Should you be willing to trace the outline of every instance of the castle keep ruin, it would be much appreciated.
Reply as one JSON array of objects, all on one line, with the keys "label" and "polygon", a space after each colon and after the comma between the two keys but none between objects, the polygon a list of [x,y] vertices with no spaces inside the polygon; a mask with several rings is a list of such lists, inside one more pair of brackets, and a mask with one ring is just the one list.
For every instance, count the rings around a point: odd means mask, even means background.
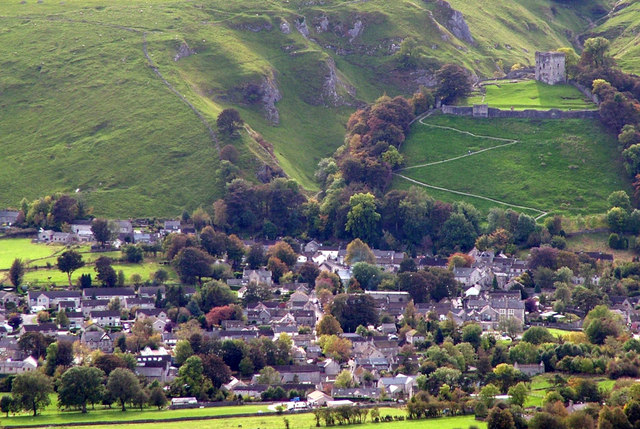
[{"label": "castle keep ruin", "polygon": [[554,85],[560,83],[566,83],[566,75],[565,54],[561,52],[536,52],[535,57],[536,64],[535,71],[535,79],[542,82],[550,85]]}]

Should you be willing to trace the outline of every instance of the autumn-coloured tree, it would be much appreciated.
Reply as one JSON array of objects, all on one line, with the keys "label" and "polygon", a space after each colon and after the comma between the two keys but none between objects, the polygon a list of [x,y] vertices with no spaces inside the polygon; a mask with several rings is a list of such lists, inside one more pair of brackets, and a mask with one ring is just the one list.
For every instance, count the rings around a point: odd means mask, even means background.
[{"label": "autumn-coloured tree", "polygon": [[268,250],[267,255],[269,258],[274,257],[285,263],[290,269],[296,264],[297,260],[297,256],[295,252],[289,244],[283,241],[278,242]]},{"label": "autumn-coloured tree", "polygon": [[338,335],[344,333],[340,325],[340,324],[334,316],[330,314],[326,314],[318,323],[316,327],[316,332],[318,336],[327,335]]},{"label": "autumn-coloured tree", "polygon": [[242,312],[240,308],[236,305],[226,305],[212,308],[205,316],[208,326],[211,327],[215,325],[219,325],[222,321],[227,320],[240,320],[242,317]]},{"label": "autumn-coloured tree", "polygon": [[474,261],[473,257],[467,254],[458,252],[451,255],[448,259],[448,267],[451,268],[467,267],[471,267]]},{"label": "autumn-coloured tree", "polygon": [[267,265],[267,269],[272,272],[272,278],[274,282],[279,283],[282,276],[289,271],[287,264],[286,264],[277,257],[273,256],[269,258]]},{"label": "autumn-coloured tree", "polygon": [[336,335],[322,335],[319,340],[318,343],[322,349],[324,355],[333,359],[339,362],[346,362],[351,355],[352,347],[352,343],[348,339],[340,337]]},{"label": "autumn-coloured tree", "polygon": [[358,238],[357,238],[351,242],[347,245],[345,260],[346,264],[352,265],[358,262],[366,262],[370,264],[375,264],[376,260],[375,256],[368,245]]}]

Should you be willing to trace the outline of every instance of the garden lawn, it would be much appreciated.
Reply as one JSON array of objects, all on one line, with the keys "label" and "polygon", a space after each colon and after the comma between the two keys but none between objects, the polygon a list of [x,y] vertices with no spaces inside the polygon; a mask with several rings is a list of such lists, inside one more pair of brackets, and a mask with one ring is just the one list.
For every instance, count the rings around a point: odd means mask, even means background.
[{"label": "garden lawn", "polygon": [[[477,119],[444,115],[436,115],[423,120],[427,124],[450,127],[460,131],[438,129],[416,121],[401,151],[406,157],[407,167],[417,166],[427,161],[439,161],[452,155],[459,156],[468,154],[470,141],[465,131],[477,135],[519,140],[517,144],[498,148],[444,163],[412,169],[400,169],[397,173],[426,184],[494,199],[502,202],[556,214],[571,215],[601,213],[607,210],[606,198],[615,190],[631,191],[618,156],[616,139],[607,133],[598,122],[590,120]],[[470,196],[462,198],[456,193],[424,189],[436,198],[451,202],[464,199],[486,211],[489,207],[506,206]],[[411,182],[395,176],[394,187],[403,188],[411,186]],[[487,140],[489,145],[495,145],[495,140]]]},{"label": "garden lawn", "polygon": [[576,88],[570,85],[550,85],[536,81],[525,81],[516,83],[506,83],[500,82],[485,85],[486,95],[479,94],[466,100],[466,105],[481,104],[487,104],[491,107],[506,109],[514,108],[515,110],[530,109],[549,109],[572,110],[597,109],[596,105],[590,101]]},{"label": "garden lawn", "polygon": [[21,259],[25,262],[49,257],[64,249],[64,246],[57,245],[33,244],[30,239],[26,238],[0,239],[0,270],[5,269],[9,269],[15,258]]}]

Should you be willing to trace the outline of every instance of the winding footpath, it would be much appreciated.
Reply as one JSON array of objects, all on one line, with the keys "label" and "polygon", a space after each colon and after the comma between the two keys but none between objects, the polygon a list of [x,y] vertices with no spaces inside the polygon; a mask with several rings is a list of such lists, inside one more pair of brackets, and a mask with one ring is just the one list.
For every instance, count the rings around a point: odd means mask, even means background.
[{"label": "winding footpath", "polygon": [[456,128],[425,123],[423,120],[432,115],[433,110],[413,120],[423,125],[433,128],[445,129],[478,138],[483,138],[506,143],[447,159],[403,168],[397,170],[392,174],[403,179],[420,186],[441,191],[479,199],[514,208],[531,211],[538,214],[535,218],[536,221],[548,215],[548,212],[536,208],[512,204],[507,202],[484,196],[455,190],[443,187],[433,185],[416,180],[401,174],[402,171],[431,166],[450,162],[464,158],[476,155],[489,151],[514,145],[521,142],[518,140],[487,136],[474,134],[468,131],[456,129]]}]

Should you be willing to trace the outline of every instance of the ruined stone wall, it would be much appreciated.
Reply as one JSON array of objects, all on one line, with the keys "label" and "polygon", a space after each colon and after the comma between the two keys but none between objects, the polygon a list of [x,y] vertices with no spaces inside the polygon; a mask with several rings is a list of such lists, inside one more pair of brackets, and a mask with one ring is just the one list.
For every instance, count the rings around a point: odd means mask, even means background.
[{"label": "ruined stone wall", "polygon": [[[487,118],[514,118],[537,119],[599,119],[600,115],[598,110],[561,110],[557,109],[543,110],[535,110],[531,109],[523,110],[506,110],[494,108],[488,108]],[[467,116],[474,117],[474,111],[473,107],[459,106],[452,106],[446,105],[442,107],[442,113],[459,116]]]}]

